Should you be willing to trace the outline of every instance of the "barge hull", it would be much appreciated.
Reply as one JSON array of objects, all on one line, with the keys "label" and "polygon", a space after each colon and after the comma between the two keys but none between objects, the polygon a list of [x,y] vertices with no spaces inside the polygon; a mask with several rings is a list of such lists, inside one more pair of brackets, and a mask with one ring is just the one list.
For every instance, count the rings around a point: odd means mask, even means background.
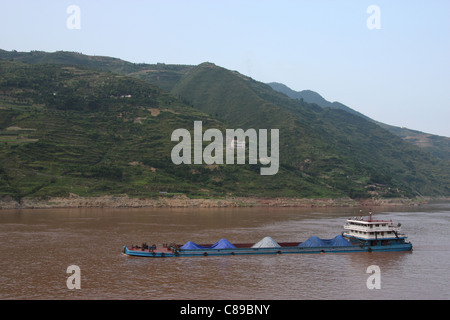
[{"label": "barge hull", "polygon": [[327,247],[286,247],[264,248],[241,248],[219,249],[203,249],[185,250],[181,249],[177,251],[173,251],[163,248],[166,250],[157,250],[153,251],[136,249],[124,246],[123,250],[123,254],[131,256],[150,257],[154,258],[171,257],[189,257],[212,256],[243,255],[257,255],[280,254],[306,254],[329,253],[345,253],[368,252],[388,252],[411,251],[413,246],[409,243],[405,243],[403,244],[396,244],[385,246],[380,245],[372,246],[364,246],[358,245],[337,247],[339,246]]}]

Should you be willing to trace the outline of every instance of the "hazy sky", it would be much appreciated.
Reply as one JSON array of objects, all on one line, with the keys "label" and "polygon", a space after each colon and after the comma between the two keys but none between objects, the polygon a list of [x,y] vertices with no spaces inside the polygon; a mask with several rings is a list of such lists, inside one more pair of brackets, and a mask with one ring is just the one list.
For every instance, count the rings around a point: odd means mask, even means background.
[{"label": "hazy sky", "polygon": [[[450,137],[450,0],[415,1],[345,0],[271,0],[140,0],[102,1],[60,0],[48,1],[0,0],[0,49],[21,51],[40,50],[52,52],[60,50],[81,52],[85,54],[111,56],[138,63],[198,64],[207,61],[241,73],[263,82],[280,82],[297,91],[308,89],[318,92],[327,100],[340,102],[378,121]],[[66,9],[75,4],[79,9],[79,19]],[[380,13],[367,9],[374,4]]]}]

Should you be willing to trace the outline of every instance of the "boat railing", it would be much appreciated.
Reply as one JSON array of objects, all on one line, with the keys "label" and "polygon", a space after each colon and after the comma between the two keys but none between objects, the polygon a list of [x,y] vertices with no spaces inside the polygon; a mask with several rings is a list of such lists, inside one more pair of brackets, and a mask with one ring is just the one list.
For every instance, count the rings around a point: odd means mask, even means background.
[{"label": "boat railing", "polygon": [[367,232],[372,231],[387,232],[391,231],[398,232],[400,231],[400,227],[391,225],[376,226],[372,224],[370,225],[358,225],[348,223],[344,225],[344,229],[349,230],[363,231]]}]

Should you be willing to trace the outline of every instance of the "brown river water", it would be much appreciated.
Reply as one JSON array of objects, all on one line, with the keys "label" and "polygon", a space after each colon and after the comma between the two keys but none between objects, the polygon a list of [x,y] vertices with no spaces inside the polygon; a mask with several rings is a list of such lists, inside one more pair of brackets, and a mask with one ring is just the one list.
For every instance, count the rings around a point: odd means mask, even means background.
[{"label": "brown river water", "polygon": [[[53,300],[59,299],[192,300],[230,299],[235,300],[371,299],[450,299],[450,202],[416,207],[374,208],[375,217],[399,222],[413,244],[413,252],[389,253],[300,254],[159,258],[128,257],[122,254],[122,246],[143,243],[159,245],[172,242],[182,244],[190,240],[199,243],[214,243],[223,238],[233,243],[255,243],[268,235],[278,242],[303,241],[314,235],[323,238],[332,238],[342,232],[346,218],[360,215],[357,208],[308,209],[300,208],[282,208],[144,209],[58,209],[0,210],[0,299]],[[79,288],[68,289],[68,280],[72,273],[66,269],[74,264],[79,267]],[[379,267],[378,288],[369,288],[369,266]]]}]

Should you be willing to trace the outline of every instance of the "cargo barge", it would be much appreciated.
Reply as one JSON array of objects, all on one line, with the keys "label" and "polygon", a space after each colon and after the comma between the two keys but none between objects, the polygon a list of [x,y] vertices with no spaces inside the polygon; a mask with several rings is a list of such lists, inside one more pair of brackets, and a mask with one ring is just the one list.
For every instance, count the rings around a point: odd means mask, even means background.
[{"label": "cargo barge", "polygon": [[164,244],[161,246],[143,244],[123,247],[123,254],[131,256],[146,257],[189,257],[212,256],[235,255],[248,255],[287,254],[332,253],[375,252],[404,251],[412,251],[412,244],[408,242],[406,234],[401,233],[401,224],[394,225],[392,220],[373,220],[371,212],[368,218],[356,217],[348,219],[341,234],[331,239],[323,239],[314,236],[309,238],[303,242],[286,242],[278,243],[270,237],[266,237],[256,243],[240,243],[232,244],[227,239],[222,239],[213,244],[199,244],[189,241],[183,245],[173,244]]}]

